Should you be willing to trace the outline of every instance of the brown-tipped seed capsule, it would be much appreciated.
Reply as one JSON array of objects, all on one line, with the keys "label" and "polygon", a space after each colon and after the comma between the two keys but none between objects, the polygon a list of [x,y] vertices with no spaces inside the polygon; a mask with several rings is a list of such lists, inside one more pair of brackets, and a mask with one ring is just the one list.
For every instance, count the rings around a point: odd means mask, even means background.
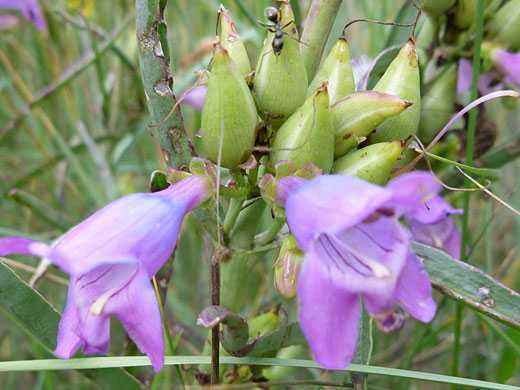
[{"label": "brown-tipped seed capsule", "polygon": [[334,154],[335,158],[341,157],[356,147],[361,142],[378,126],[387,118],[400,114],[412,104],[396,96],[385,93],[373,91],[360,91],[351,94],[339,100],[331,109],[334,134]]},{"label": "brown-tipped seed capsule", "polygon": [[[304,63],[299,50],[298,35],[292,9],[288,2],[284,2],[281,6],[279,12],[279,19],[277,23],[272,25],[266,25],[268,30],[266,39],[258,60],[256,72],[253,82],[253,94],[259,113],[270,120],[276,129],[305,102],[308,82]],[[272,45],[275,38],[277,45]],[[279,37],[274,36],[279,33]]]},{"label": "brown-tipped seed capsule", "polygon": [[274,165],[283,160],[287,160],[291,162],[296,170],[308,163],[312,163],[322,169],[323,173],[329,173],[332,166],[334,151],[334,139],[328,93],[325,85],[317,90],[316,94],[308,98],[305,102],[282,126],[277,132],[271,145],[274,150],[269,155],[271,163]]},{"label": "brown-tipped seed capsule", "polygon": [[456,91],[457,73],[457,69],[456,64],[451,64],[446,66],[423,96],[421,116],[418,133],[419,136],[424,143],[429,143],[451,118],[454,108]]},{"label": "brown-tipped seed capsule", "polygon": [[283,241],[275,266],[274,273],[274,285],[280,294],[286,298],[293,298],[296,294],[298,276],[300,271],[304,256],[303,252],[298,245],[295,239],[292,235],[288,235]]},{"label": "brown-tipped seed capsule", "polygon": [[499,42],[507,45],[509,50],[515,51],[520,49],[520,0],[511,0],[503,5],[495,14],[491,21],[486,26],[489,30],[492,36],[496,37]]},{"label": "brown-tipped seed capsule", "polygon": [[421,103],[419,67],[413,38],[410,38],[403,46],[398,54],[376,85],[373,90],[387,93],[395,95],[414,104],[409,109],[395,117],[389,118],[377,129],[376,133],[370,136],[370,142],[374,143],[406,138],[411,134],[415,134],[417,130],[420,118]]},{"label": "brown-tipped seed capsule", "polygon": [[307,97],[311,96],[324,81],[328,81],[328,86],[330,105],[332,105],[345,96],[355,92],[355,84],[353,72],[351,64],[348,43],[344,36],[341,36],[333,47],[310,84],[307,91]]},{"label": "brown-tipped seed capsule", "polygon": [[219,10],[221,17],[221,24],[220,37],[222,46],[226,49],[230,57],[236,65],[239,71],[244,75],[251,73],[251,67],[247,52],[243,43],[238,34],[230,15],[221,3]]},{"label": "brown-tipped seed capsule", "polygon": [[243,76],[238,70],[221,44],[217,42],[214,46],[213,65],[209,80],[209,85],[202,112],[201,127],[202,145],[206,156],[216,163],[218,162],[219,150],[221,150],[221,166],[230,169],[234,169],[247,160],[251,154],[257,134],[258,117],[252,96]]},{"label": "brown-tipped seed capsule", "polygon": [[333,169],[333,173],[338,174],[344,174],[357,177],[376,184],[383,185],[388,181],[390,173],[404,146],[403,142],[399,140],[374,144],[352,152],[334,161]]}]

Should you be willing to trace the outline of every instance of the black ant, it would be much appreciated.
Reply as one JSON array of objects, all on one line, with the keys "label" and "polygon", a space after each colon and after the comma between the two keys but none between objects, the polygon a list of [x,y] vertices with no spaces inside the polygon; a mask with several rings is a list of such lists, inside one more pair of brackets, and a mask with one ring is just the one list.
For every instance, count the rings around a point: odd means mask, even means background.
[{"label": "black ant", "polygon": [[274,37],[272,43],[273,52],[277,55],[281,54],[284,45],[283,38],[284,34],[297,41],[297,42],[304,43],[299,40],[291,36],[282,30],[294,22],[293,20],[282,26],[280,22],[281,15],[276,7],[271,6],[264,9],[264,14],[268,20],[275,24],[271,25],[265,24],[259,21],[258,23],[274,34]]}]

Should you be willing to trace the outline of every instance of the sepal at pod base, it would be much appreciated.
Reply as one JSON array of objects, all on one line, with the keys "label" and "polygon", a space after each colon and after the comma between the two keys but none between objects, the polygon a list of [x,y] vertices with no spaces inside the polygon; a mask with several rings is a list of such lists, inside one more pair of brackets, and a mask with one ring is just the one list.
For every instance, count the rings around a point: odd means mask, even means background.
[{"label": "sepal at pod base", "polygon": [[415,49],[415,43],[413,37],[409,37],[411,38],[405,43],[396,57],[373,89],[375,91],[383,92],[395,95],[414,104],[404,112],[392,118],[388,118],[377,130],[376,133],[370,136],[370,142],[374,143],[406,138],[410,135],[416,133],[420,118],[421,104],[420,85],[419,64]]},{"label": "sepal at pod base", "polygon": [[368,135],[387,118],[398,115],[413,104],[396,96],[385,93],[373,91],[360,91],[351,94],[341,99],[331,107],[332,120],[334,133],[334,157],[337,158],[342,156],[356,147],[360,143],[365,140]]},{"label": "sepal at pod base", "polygon": [[269,31],[263,47],[257,62],[257,67],[253,82],[253,94],[259,113],[273,123],[274,127],[278,128],[304,103],[307,92],[308,81],[305,66],[299,50],[298,34],[291,5],[288,0],[282,3],[279,12],[279,21],[282,26],[286,26],[283,30],[283,50],[278,54],[273,51],[272,42],[274,38],[274,33]]},{"label": "sepal at pod base", "polygon": [[307,90],[307,98],[315,93],[316,89],[321,86],[324,81],[328,81],[329,102],[331,106],[340,99],[349,94],[355,92],[355,82],[351,63],[348,43],[345,37],[342,35],[333,47],[311,82]]},{"label": "sepal at pod base", "polygon": [[288,235],[283,241],[274,268],[274,285],[277,291],[284,297],[289,299],[295,297],[297,288],[297,282],[304,256],[304,254],[292,235]]},{"label": "sepal at pod base", "polygon": [[283,160],[290,160],[296,170],[308,163],[312,163],[322,169],[323,173],[329,173],[332,166],[334,151],[334,139],[328,93],[326,83],[311,96],[305,102],[282,126],[276,133],[271,146],[273,150],[269,155],[271,163],[275,164]]},{"label": "sepal at pod base", "polygon": [[283,210],[284,202],[278,199],[286,199],[290,192],[292,187],[290,183],[286,183],[286,177],[290,181],[300,184],[306,181],[322,175],[322,170],[312,163],[307,164],[295,171],[293,164],[289,161],[281,161],[275,165],[275,176],[269,173],[263,175],[257,186],[261,189],[261,195],[264,200],[271,208],[275,216],[282,217],[286,217]]},{"label": "sepal at pod base", "polygon": [[248,55],[244,45],[238,34],[234,23],[229,13],[221,3],[219,10],[219,12],[221,19],[220,37],[222,46],[226,49],[230,57],[237,67],[240,72],[245,76],[251,73],[251,67]]},{"label": "sepal at pod base", "polygon": [[202,144],[205,155],[214,162],[218,161],[220,147],[221,149],[221,166],[230,169],[234,169],[247,160],[251,154],[258,130],[258,117],[255,105],[249,89],[242,75],[237,68],[222,45],[217,41],[214,45],[213,65],[209,80],[209,85],[203,108],[201,122],[201,130]]},{"label": "sepal at pod base", "polygon": [[507,45],[508,50],[515,51],[520,50],[520,0],[511,0],[503,5],[495,14],[491,21],[486,26],[489,30],[491,36],[495,38],[499,42]]},{"label": "sepal at pod base", "polygon": [[453,113],[456,93],[457,75],[457,68],[456,64],[449,64],[444,68],[428,90],[423,96],[421,114],[418,134],[421,140],[425,143],[429,143],[446,124],[450,120]]},{"label": "sepal at pod base", "polygon": [[343,174],[357,177],[369,182],[380,185],[384,185],[388,180],[392,169],[396,161],[399,157],[406,142],[399,140],[384,142],[370,145],[358,150],[356,150],[334,161],[332,173],[337,174]]}]

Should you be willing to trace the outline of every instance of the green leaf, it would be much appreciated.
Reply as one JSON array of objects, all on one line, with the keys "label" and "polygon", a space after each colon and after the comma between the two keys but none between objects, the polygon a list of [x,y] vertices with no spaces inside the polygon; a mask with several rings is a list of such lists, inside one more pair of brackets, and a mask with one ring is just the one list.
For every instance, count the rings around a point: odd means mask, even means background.
[{"label": "green leaf", "polygon": [[[358,325],[358,336],[355,353],[351,363],[354,364],[368,365],[370,360],[373,346],[372,331],[372,318],[368,313],[365,307],[363,306]],[[355,389],[367,389],[367,375],[353,371],[350,375],[351,380],[355,387]]]},{"label": "green leaf", "polygon": [[[44,348],[51,352],[56,348],[58,325],[61,315],[36,291],[30,287],[22,280],[8,267],[0,261],[0,309],[27,333],[40,343]],[[141,384],[133,377],[121,368],[95,369],[90,369],[80,372],[104,389],[128,389],[133,390],[141,389]]]},{"label": "green leaf", "polygon": [[468,306],[486,315],[520,330],[520,294],[507,287],[479,269],[468,264],[452,258],[440,250],[414,242],[413,247],[414,252],[424,260],[423,264],[434,286],[447,296]]},{"label": "green leaf", "polygon": [[[24,361],[0,362],[0,372],[17,371],[31,371],[77,369],[94,369],[112,367],[128,367],[151,366],[150,360],[146,357],[129,356],[125,357],[100,357],[63,360],[51,359]],[[371,375],[379,375],[391,377],[405,378],[430,382],[462,385],[467,387],[494,390],[518,390],[517,386],[488,382],[484,381],[438,374],[408,370],[352,364],[344,370],[350,372],[354,371]],[[320,369],[324,369],[312,360],[291,359],[246,357],[241,358],[231,357],[220,357],[220,364],[279,366]],[[211,356],[165,356],[165,365],[184,365],[209,364]]]}]

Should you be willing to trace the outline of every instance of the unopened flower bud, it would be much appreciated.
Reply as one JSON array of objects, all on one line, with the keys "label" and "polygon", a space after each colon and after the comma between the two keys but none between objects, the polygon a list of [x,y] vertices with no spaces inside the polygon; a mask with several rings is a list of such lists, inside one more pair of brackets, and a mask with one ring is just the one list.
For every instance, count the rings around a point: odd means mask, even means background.
[{"label": "unopened flower bud", "polygon": [[289,235],[283,240],[279,255],[275,265],[274,274],[274,284],[279,293],[286,298],[293,298],[296,294],[298,274],[299,274],[304,255],[293,236]]},{"label": "unopened flower bud", "polygon": [[352,152],[334,161],[332,172],[335,174],[344,174],[357,177],[369,182],[380,185],[384,185],[388,181],[392,168],[400,155],[404,145],[400,140],[373,144]]},{"label": "unopened flower bud", "polygon": [[316,94],[308,98],[305,102],[282,126],[277,132],[274,138],[272,145],[273,151],[269,154],[270,160],[273,165],[283,160],[291,161],[296,170],[309,163],[312,163],[322,169],[323,173],[329,173],[332,166],[334,151],[334,139],[328,93],[325,85],[317,90]]},{"label": "unopened flower bud", "polygon": [[251,73],[251,67],[247,52],[243,43],[238,34],[234,23],[231,18],[228,12],[221,3],[219,10],[221,17],[221,43],[228,53],[240,72],[244,75]]},{"label": "unopened flower bud", "polygon": [[398,96],[401,98],[414,104],[404,112],[392,118],[386,119],[378,129],[376,133],[371,135],[370,140],[373,143],[407,138],[410,134],[415,134],[419,125],[421,107],[420,82],[418,59],[415,50],[415,42],[411,37],[401,49],[397,56],[390,65],[382,77],[373,89],[375,91],[384,92]]},{"label": "unopened flower bud", "polygon": [[347,41],[344,36],[341,36],[333,47],[310,84],[307,91],[307,97],[311,96],[324,81],[328,81],[328,86],[330,105],[332,105],[345,96],[355,91],[355,84],[353,72],[350,59],[349,46]]},{"label": "unopened flower bud", "polygon": [[413,104],[396,96],[385,93],[372,91],[360,91],[351,94],[339,100],[331,109],[334,134],[334,154],[335,158],[341,157],[354,148],[361,142],[378,126],[387,118],[398,115]]},{"label": "unopened flower bud", "polygon": [[418,133],[419,136],[424,143],[429,143],[451,118],[454,108],[457,80],[457,68],[456,64],[450,64],[445,67],[423,96],[422,109]]},{"label": "unopened flower bud", "polygon": [[280,17],[279,24],[286,27],[282,28],[283,34],[281,38],[283,42],[281,50],[274,51],[273,45],[274,33],[269,30],[257,63],[257,67],[253,83],[253,95],[259,112],[263,115],[268,117],[275,127],[279,127],[304,103],[307,92],[308,81],[305,66],[299,50],[298,34],[292,9],[289,2],[284,2],[279,9]]},{"label": "unopened flower bud", "polygon": [[224,168],[234,169],[247,160],[251,154],[257,134],[258,117],[253,99],[249,89],[243,77],[221,44],[217,42],[214,46],[213,66],[209,80],[209,85],[202,113],[201,124],[202,145],[205,153],[213,162],[217,162],[220,154],[220,163]]}]

